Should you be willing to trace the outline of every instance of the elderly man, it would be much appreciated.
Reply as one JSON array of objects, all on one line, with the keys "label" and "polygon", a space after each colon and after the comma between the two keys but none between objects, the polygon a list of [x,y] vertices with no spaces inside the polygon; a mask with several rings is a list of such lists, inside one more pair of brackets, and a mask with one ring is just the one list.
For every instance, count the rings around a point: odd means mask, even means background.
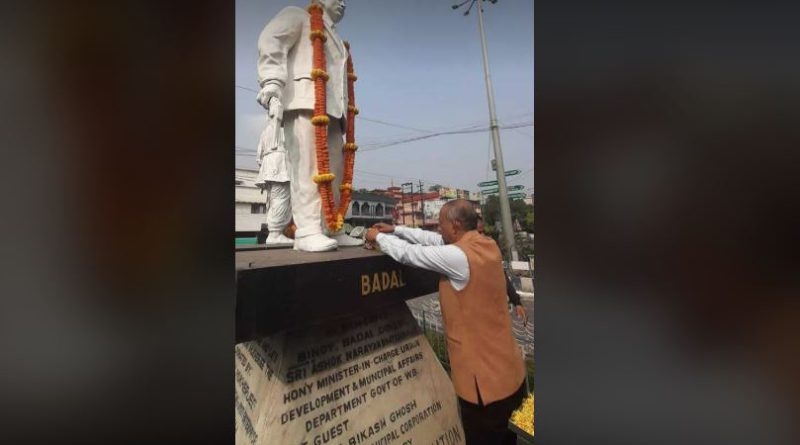
[{"label": "elderly man", "polygon": [[464,200],[453,200],[442,206],[439,217],[439,233],[379,223],[368,231],[366,239],[371,242],[377,242],[382,251],[401,263],[436,271],[442,275],[439,284],[439,294],[451,366],[451,377],[459,400],[467,444],[493,444],[514,443],[514,435],[508,431],[507,423],[512,411],[521,404],[524,394],[525,369],[520,350],[512,334],[510,317],[507,307],[506,287],[500,250],[493,240],[477,232],[477,215],[470,203]]},{"label": "elderly man", "polygon": [[[321,198],[313,177],[318,173],[312,117],[315,101],[314,84],[312,78],[313,51],[310,36],[310,13],[298,7],[290,6],[282,10],[265,26],[258,39],[258,80],[261,88],[256,100],[268,110],[279,102],[283,104],[283,118],[285,145],[288,158],[292,216],[296,226],[294,249],[313,252],[333,250],[340,246],[355,246],[363,244],[363,240],[350,237],[342,231],[326,234]],[[335,25],[344,17],[345,5],[344,0],[313,0],[323,8],[324,36],[324,53],[327,64],[326,71],[329,77],[326,83],[326,113],[329,118],[327,141],[330,170],[335,176],[332,189],[335,202],[339,200],[340,186],[344,171],[342,150],[347,106],[346,69],[348,50],[335,30]]]}]

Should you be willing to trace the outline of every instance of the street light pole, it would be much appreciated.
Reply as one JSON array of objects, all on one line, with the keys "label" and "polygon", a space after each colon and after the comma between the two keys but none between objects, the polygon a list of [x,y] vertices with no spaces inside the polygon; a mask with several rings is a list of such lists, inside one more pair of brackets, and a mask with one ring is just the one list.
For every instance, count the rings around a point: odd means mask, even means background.
[{"label": "street light pole", "polygon": [[490,117],[490,126],[496,164],[496,172],[498,184],[502,227],[503,227],[505,245],[507,252],[511,256],[510,260],[518,260],[518,254],[516,249],[506,182],[505,177],[505,173],[498,125],[496,115],[493,89],[488,61],[488,52],[484,30],[483,13],[483,0],[477,0],[478,19],[482,50],[484,73]]}]

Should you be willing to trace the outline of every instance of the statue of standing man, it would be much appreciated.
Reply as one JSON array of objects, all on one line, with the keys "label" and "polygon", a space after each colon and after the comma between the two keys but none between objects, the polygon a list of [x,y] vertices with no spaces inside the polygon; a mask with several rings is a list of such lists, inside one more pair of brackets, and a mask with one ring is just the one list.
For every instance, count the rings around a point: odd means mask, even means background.
[{"label": "statue of standing man", "polygon": [[[352,185],[341,179],[352,180],[352,157],[357,146],[351,141],[346,144],[342,137],[349,128],[348,138],[352,140],[352,122],[348,125],[348,115],[352,121],[355,107],[349,102],[348,87],[351,91],[355,75],[348,72],[349,49],[336,33],[335,26],[343,17],[345,10],[345,0],[312,0],[312,5],[306,10],[296,7],[285,7],[268,23],[259,36],[258,80],[261,88],[256,100],[268,111],[273,107],[282,107],[283,139],[288,160],[291,213],[296,227],[294,245],[295,250],[314,252],[334,250],[340,246],[357,246],[363,244],[363,240],[347,236],[342,229],[342,208],[332,208],[332,203],[340,203],[341,195],[349,196]],[[318,129],[322,125],[327,126],[327,136]],[[279,201],[278,205],[288,208],[289,202]],[[320,87],[319,78],[324,79],[324,89]],[[347,155],[343,154],[343,149],[353,151]],[[350,179],[344,174],[349,171]]]}]

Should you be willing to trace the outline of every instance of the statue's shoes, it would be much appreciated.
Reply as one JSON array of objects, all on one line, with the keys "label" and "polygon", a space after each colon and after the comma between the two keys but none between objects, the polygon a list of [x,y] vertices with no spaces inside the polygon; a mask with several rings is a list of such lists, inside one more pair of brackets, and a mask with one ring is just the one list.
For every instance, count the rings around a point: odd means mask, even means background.
[{"label": "statue's shoes", "polygon": [[321,234],[316,234],[294,239],[294,248],[292,249],[309,252],[319,252],[336,250],[338,245],[336,240],[327,237]]},{"label": "statue's shoes", "polygon": [[364,244],[364,240],[359,238],[352,237],[342,232],[330,236],[338,243],[338,246],[343,247],[351,247],[360,246]]},{"label": "statue's shoes", "polygon": [[286,237],[286,236],[279,232],[270,232],[266,240],[265,244],[268,246],[280,246],[282,247],[293,246],[294,240],[290,238]]}]

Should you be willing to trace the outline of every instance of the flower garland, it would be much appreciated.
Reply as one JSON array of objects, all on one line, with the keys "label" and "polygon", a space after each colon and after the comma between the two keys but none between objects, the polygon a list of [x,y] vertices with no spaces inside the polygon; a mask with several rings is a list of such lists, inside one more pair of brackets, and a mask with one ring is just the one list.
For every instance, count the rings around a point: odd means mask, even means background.
[{"label": "flower garland", "polygon": [[311,76],[314,83],[315,101],[312,123],[315,127],[315,144],[318,174],[313,177],[313,181],[317,183],[322,203],[322,208],[327,226],[333,232],[338,232],[343,227],[344,217],[350,204],[355,151],[358,149],[354,137],[354,120],[358,110],[354,105],[354,83],[357,78],[353,70],[353,65],[349,50],[349,44],[345,42],[348,53],[347,65],[348,91],[349,104],[347,110],[347,124],[345,142],[343,146],[344,164],[344,174],[340,187],[340,207],[336,209],[332,186],[335,175],[330,172],[330,167],[327,142],[327,131],[330,120],[326,112],[326,84],[330,75],[325,71],[326,63],[323,43],[327,40],[323,30],[323,7],[313,2],[307,9],[310,15],[311,38],[313,50],[313,62]]}]

